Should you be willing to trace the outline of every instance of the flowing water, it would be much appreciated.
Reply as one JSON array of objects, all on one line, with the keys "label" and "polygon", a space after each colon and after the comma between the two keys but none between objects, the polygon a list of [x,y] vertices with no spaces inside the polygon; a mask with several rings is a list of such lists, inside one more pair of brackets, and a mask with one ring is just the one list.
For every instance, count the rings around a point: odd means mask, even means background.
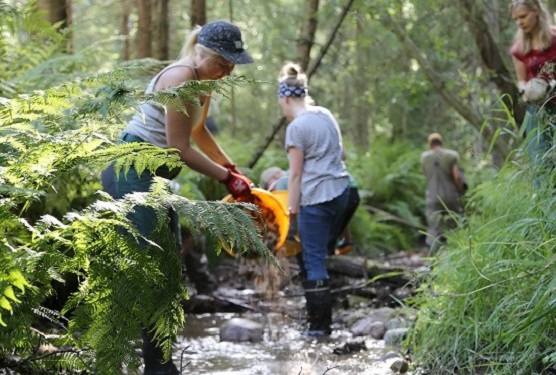
[{"label": "flowing water", "polygon": [[[259,343],[241,343],[219,342],[219,327],[228,319],[239,316],[238,314],[205,314],[203,315],[189,315],[185,326],[179,338],[178,348],[174,353],[174,362],[182,368],[182,374],[245,375],[341,375],[357,374],[364,375],[393,374],[390,366],[394,359],[382,359],[392,348],[384,348],[384,341],[367,338],[353,338],[349,332],[336,330],[328,339],[318,341],[305,338],[300,335],[298,324],[280,314],[255,314],[249,315],[241,314],[242,317],[259,322],[265,326],[264,340]],[[342,347],[347,342],[364,342],[366,350],[340,355],[333,353],[334,349]]]}]

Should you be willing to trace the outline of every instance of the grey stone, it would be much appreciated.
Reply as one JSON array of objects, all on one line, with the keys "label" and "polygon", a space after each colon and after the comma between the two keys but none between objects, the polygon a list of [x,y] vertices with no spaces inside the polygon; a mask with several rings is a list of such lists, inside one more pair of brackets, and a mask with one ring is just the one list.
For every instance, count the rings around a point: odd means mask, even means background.
[{"label": "grey stone", "polygon": [[393,309],[388,307],[382,307],[371,312],[370,316],[373,320],[374,321],[380,321],[384,323],[385,324],[390,320],[397,314],[396,310]]},{"label": "grey stone", "polygon": [[369,317],[357,320],[350,328],[351,333],[355,336],[360,336],[368,334],[370,332],[370,328],[373,322],[374,322],[373,318]]},{"label": "grey stone", "polygon": [[392,346],[399,345],[407,336],[409,329],[407,328],[397,328],[393,329],[387,330],[384,336],[384,340],[386,345]]},{"label": "grey stone", "polygon": [[369,333],[372,338],[379,340],[383,339],[384,336],[387,330],[383,322],[379,321],[376,321],[371,324],[369,328]]},{"label": "grey stone", "polygon": [[398,359],[394,361],[390,367],[390,369],[396,373],[406,373],[409,367],[409,364],[405,361],[401,359]]},{"label": "grey stone", "polygon": [[223,324],[220,328],[220,341],[239,342],[261,342],[263,338],[263,326],[259,323],[247,319],[239,318],[233,318]]},{"label": "grey stone", "polygon": [[381,361],[385,361],[389,359],[398,358],[396,359],[401,359],[401,355],[398,353],[394,351],[390,351],[388,352],[380,358]]},{"label": "grey stone", "polygon": [[391,319],[386,325],[387,330],[398,328],[407,328],[411,325],[409,319],[402,317],[398,317]]}]

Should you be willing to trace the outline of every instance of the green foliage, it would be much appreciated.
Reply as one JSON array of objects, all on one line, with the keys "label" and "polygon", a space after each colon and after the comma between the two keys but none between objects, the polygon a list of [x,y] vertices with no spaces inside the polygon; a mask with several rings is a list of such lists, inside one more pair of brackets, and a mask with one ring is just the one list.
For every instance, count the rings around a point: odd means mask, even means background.
[{"label": "green foliage", "polygon": [[24,93],[34,89],[42,89],[66,81],[75,75],[76,71],[83,73],[90,72],[91,67],[95,65],[90,62],[96,58],[100,60],[106,55],[100,50],[93,54],[85,54],[67,55],[63,53],[66,42],[66,37],[47,21],[43,15],[37,13],[34,1],[21,2],[17,7],[13,7],[2,1],[0,5],[0,30],[3,34],[0,43],[0,97],[12,97],[19,93]]},{"label": "green foliage", "polygon": [[420,169],[419,158],[422,150],[416,150],[410,145],[404,142],[389,142],[383,139],[379,139],[371,146],[371,151],[359,156],[355,150],[348,153],[348,158],[346,162],[348,169],[357,180],[361,197],[361,204],[351,225],[355,234],[358,247],[363,253],[374,254],[381,252],[392,252],[416,247],[420,236],[419,230],[423,225],[425,182]]},{"label": "green foliage", "polygon": [[422,288],[422,295],[414,301],[420,312],[412,338],[412,349],[416,360],[434,373],[453,373],[457,367],[459,373],[531,374],[542,373],[542,369],[555,368],[553,350],[556,344],[556,328],[553,321],[556,313],[555,278],[556,201],[551,182],[540,188],[533,188],[534,169],[527,166],[523,169],[508,164],[496,177],[477,186],[469,201],[477,214],[468,217],[468,226],[450,234],[448,246],[434,262],[431,274]]}]

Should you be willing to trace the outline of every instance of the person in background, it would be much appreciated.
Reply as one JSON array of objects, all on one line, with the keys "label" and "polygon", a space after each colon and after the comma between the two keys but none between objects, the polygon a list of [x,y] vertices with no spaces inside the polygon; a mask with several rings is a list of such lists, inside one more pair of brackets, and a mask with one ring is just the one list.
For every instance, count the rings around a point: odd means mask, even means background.
[{"label": "person in background", "polygon": [[[232,161],[218,145],[205,125],[210,100],[210,96],[200,96],[198,106],[183,102],[187,115],[181,110],[150,103],[141,104],[140,112],[132,118],[122,133],[121,142],[146,142],[159,147],[177,149],[183,164],[194,170],[224,183],[235,199],[250,195],[252,182],[238,171]],[[179,86],[185,82],[192,80],[216,80],[229,75],[237,64],[253,63],[253,59],[244,48],[240,28],[226,21],[215,21],[196,28],[191,31],[183,47],[180,57],[156,75],[147,86],[146,94]],[[126,175],[122,171],[117,178],[113,174],[113,169],[108,168],[101,177],[107,186],[113,185],[111,194],[116,198],[121,198],[128,193],[139,192],[148,192],[154,177],[146,171],[140,174],[132,167]],[[154,344],[151,331],[146,328],[142,331],[143,341],[143,357],[145,365],[144,374],[179,374],[178,368],[170,361],[164,363],[162,351]],[[157,218],[154,210],[144,207],[137,207],[130,218],[142,235],[148,238],[156,226]],[[168,249],[168,251],[180,250],[179,220],[175,211],[169,211],[170,224],[168,229],[176,240],[176,249]],[[170,179],[174,178],[180,171],[161,167],[154,175]],[[197,151],[192,145],[193,140],[202,152]]]},{"label": "person in background", "polygon": [[332,300],[326,263],[326,259],[329,252],[330,240],[334,235],[334,229],[340,225],[339,218],[347,205],[349,193],[349,177],[342,157],[343,153],[342,135],[336,120],[330,111],[323,107],[311,105],[308,94],[307,77],[296,63],[287,63],[282,68],[279,77],[278,100],[285,117],[291,121],[286,130],[285,146],[289,160],[288,201],[290,217],[290,237],[298,232],[302,249],[302,267],[305,272],[303,283],[307,307],[308,327],[302,334],[311,337],[331,334],[332,312]]},{"label": "person in background", "polygon": [[443,148],[443,137],[438,133],[433,133],[428,136],[428,142],[429,150],[423,152],[420,159],[423,172],[427,180],[426,197],[426,208],[427,234],[426,243],[431,251],[436,250],[439,244],[445,240],[444,235],[444,227],[449,228],[454,228],[457,223],[453,218],[453,213],[462,214],[463,210],[461,199],[461,195],[463,191],[463,182],[459,166],[460,160],[459,154],[455,151]]},{"label": "person in background", "polygon": [[527,109],[523,124],[523,128],[527,137],[527,148],[533,162],[540,163],[547,151],[554,146],[554,124],[550,118],[556,111],[555,101],[550,92],[554,87],[554,82],[556,67],[556,30],[552,25],[552,16],[541,0],[516,0],[511,2],[511,15],[518,28],[515,36],[515,40],[510,50],[514,65],[517,78],[517,84],[523,99],[527,104]]},{"label": "person in background", "polygon": [[275,166],[266,169],[262,172],[260,177],[259,184],[261,188],[270,191],[287,190],[288,173],[280,168]]}]

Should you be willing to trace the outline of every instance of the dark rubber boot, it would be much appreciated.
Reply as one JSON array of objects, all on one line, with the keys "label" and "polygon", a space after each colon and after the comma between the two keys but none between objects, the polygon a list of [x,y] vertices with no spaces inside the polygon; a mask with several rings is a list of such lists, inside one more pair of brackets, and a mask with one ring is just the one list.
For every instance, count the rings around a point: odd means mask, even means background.
[{"label": "dark rubber boot", "polygon": [[147,330],[143,329],[142,331],[143,347],[143,359],[145,366],[144,375],[178,375],[182,373],[177,368],[172,361],[170,361],[163,363],[164,359],[162,350],[156,346]]},{"label": "dark rubber boot", "polygon": [[189,280],[193,283],[198,294],[210,295],[216,290],[218,286],[215,278],[208,269],[208,259],[204,251],[206,241],[204,238],[200,238],[198,243],[194,242],[191,236],[183,239],[183,257],[186,273]]},{"label": "dark rubber boot", "polygon": [[316,337],[331,334],[332,312],[332,301],[330,288],[328,280],[305,280],[303,283],[305,294],[307,310],[308,324],[308,329],[303,332],[303,336]]}]

